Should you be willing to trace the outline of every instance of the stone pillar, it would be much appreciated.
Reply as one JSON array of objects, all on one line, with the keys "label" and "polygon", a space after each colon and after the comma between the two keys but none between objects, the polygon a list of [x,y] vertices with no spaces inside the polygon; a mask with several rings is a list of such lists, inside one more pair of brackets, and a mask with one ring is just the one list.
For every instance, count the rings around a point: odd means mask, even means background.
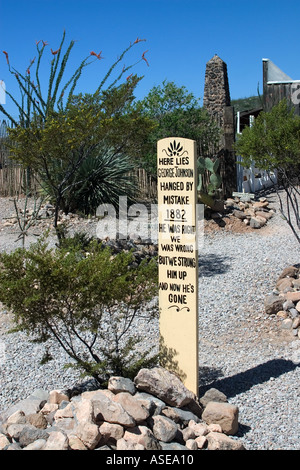
[{"label": "stone pillar", "polygon": [[203,102],[203,106],[208,112],[217,122],[222,128],[224,123],[224,107],[232,105],[231,104],[227,68],[227,64],[216,54],[206,65],[205,82]]},{"label": "stone pillar", "polygon": [[203,106],[209,114],[217,123],[221,130],[221,135],[219,147],[219,155],[221,158],[221,168],[220,172],[222,177],[222,192],[224,198],[231,196],[233,191],[237,191],[237,187],[235,155],[233,149],[233,145],[235,138],[235,128],[234,109],[231,104],[227,67],[226,63],[217,55],[215,55],[206,65],[205,82],[203,102]]}]

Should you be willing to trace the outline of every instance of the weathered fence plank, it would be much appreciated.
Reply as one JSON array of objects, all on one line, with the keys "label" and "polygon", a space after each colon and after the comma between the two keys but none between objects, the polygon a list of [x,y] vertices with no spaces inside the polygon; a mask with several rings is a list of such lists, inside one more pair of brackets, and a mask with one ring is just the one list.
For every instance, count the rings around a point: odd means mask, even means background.
[{"label": "weathered fence plank", "polygon": [[[26,171],[20,166],[11,163],[0,166],[0,197],[12,197],[25,194],[25,185]],[[140,199],[152,200],[156,200],[157,194],[157,183],[156,178],[149,174],[143,169],[136,169],[133,173],[137,180],[137,194]],[[34,192],[38,186],[33,174],[32,179],[33,183],[31,189]]]}]

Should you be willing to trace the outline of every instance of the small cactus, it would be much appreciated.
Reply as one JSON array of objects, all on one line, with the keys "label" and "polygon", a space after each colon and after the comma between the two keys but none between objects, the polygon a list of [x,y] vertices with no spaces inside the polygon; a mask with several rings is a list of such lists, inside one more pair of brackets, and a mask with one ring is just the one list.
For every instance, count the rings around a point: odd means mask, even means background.
[{"label": "small cactus", "polygon": [[217,172],[219,168],[220,163],[220,159],[218,158],[214,161],[207,157],[205,158],[201,157],[197,159],[198,175],[198,189],[200,192],[203,188],[203,181],[202,174],[203,176],[207,170],[210,174],[210,181],[207,188],[209,194],[214,194],[217,189],[221,186],[222,180],[220,176]]},{"label": "small cactus", "polygon": [[[220,159],[213,160],[207,157],[199,157],[197,161],[198,175],[198,184],[197,188],[200,193],[200,197],[204,203],[210,206],[214,203],[214,197],[216,196],[216,192],[220,187],[222,183],[221,177],[218,171],[220,163]],[[206,188],[203,187],[203,175],[208,172],[209,174],[209,182]]]}]

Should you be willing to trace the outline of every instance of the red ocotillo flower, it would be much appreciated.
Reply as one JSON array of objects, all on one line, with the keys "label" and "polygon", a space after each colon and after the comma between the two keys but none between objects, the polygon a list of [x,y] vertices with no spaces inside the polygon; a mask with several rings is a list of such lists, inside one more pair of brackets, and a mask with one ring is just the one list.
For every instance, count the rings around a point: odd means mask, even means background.
[{"label": "red ocotillo flower", "polygon": [[126,79],[127,80],[129,80],[132,76],[134,74],[130,74]]},{"label": "red ocotillo flower", "polygon": [[5,54],[7,63],[9,66],[9,62],[8,53],[5,51],[2,52]]},{"label": "red ocotillo flower", "polygon": [[143,52],[142,57],[142,61],[143,59],[146,63],[148,67],[149,65],[149,64],[146,58],[145,59],[145,54],[149,51],[147,50]]},{"label": "red ocotillo flower", "polygon": [[52,50],[52,47],[51,49],[51,53],[54,55],[56,55],[60,50],[60,48],[55,51]]},{"label": "red ocotillo flower", "polygon": [[48,44],[48,42],[47,41],[43,41],[42,39],[43,46],[49,45]]},{"label": "red ocotillo flower", "polygon": [[36,46],[38,46],[38,45],[41,41],[42,40],[37,41],[36,39],[35,43],[36,41]]},{"label": "red ocotillo flower", "polygon": [[141,39],[137,37],[137,38],[134,42],[133,44],[136,44],[140,42],[144,41],[144,39]]},{"label": "red ocotillo flower", "polygon": [[99,52],[99,54],[96,54],[93,50],[92,52],[91,50],[90,55],[97,57],[99,60],[103,59],[103,57],[101,57],[102,51]]}]

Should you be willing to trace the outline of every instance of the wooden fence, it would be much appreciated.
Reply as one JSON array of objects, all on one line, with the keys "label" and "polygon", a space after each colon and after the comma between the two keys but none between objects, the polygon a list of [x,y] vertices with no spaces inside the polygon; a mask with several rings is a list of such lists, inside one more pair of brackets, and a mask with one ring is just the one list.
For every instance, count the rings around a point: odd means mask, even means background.
[{"label": "wooden fence", "polygon": [[[10,165],[0,169],[0,197],[18,197],[24,195],[25,197],[25,190],[26,184],[25,184],[27,176],[26,171],[20,166],[14,166]],[[31,193],[37,192],[39,186],[32,173],[31,178],[31,182],[30,189]]]},{"label": "wooden fence", "polygon": [[[0,165],[0,197],[15,197],[25,195],[24,186],[25,188],[26,171],[20,166],[10,163],[12,164]],[[145,200],[155,201],[157,196],[157,183],[155,178],[147,173],[144,169],[138,169],[134,172],[137,182],[137,189],[138,199]],[[32,182],[31,189],[34,193],[38,186],[34,178],[33,174],[31,180]],[[1,154],[0,156],[0,163],[1,161]]]},{"label": "wooden fence", "polygon": [[23,193],[23,188],[24,170],[20,167],[7,166],[0,169],[0,195],[5,197],[8,196],[15,196],[19,195]]},{"label": "wooden fence", "polygon": [[138,188],[139,198],[142,200],[148,200],[155,201],[157,197],[157,181],[155,177],[149,174],[143,169],[139,169],[135,170],[134,175],[136,177],[138,184]]}]

